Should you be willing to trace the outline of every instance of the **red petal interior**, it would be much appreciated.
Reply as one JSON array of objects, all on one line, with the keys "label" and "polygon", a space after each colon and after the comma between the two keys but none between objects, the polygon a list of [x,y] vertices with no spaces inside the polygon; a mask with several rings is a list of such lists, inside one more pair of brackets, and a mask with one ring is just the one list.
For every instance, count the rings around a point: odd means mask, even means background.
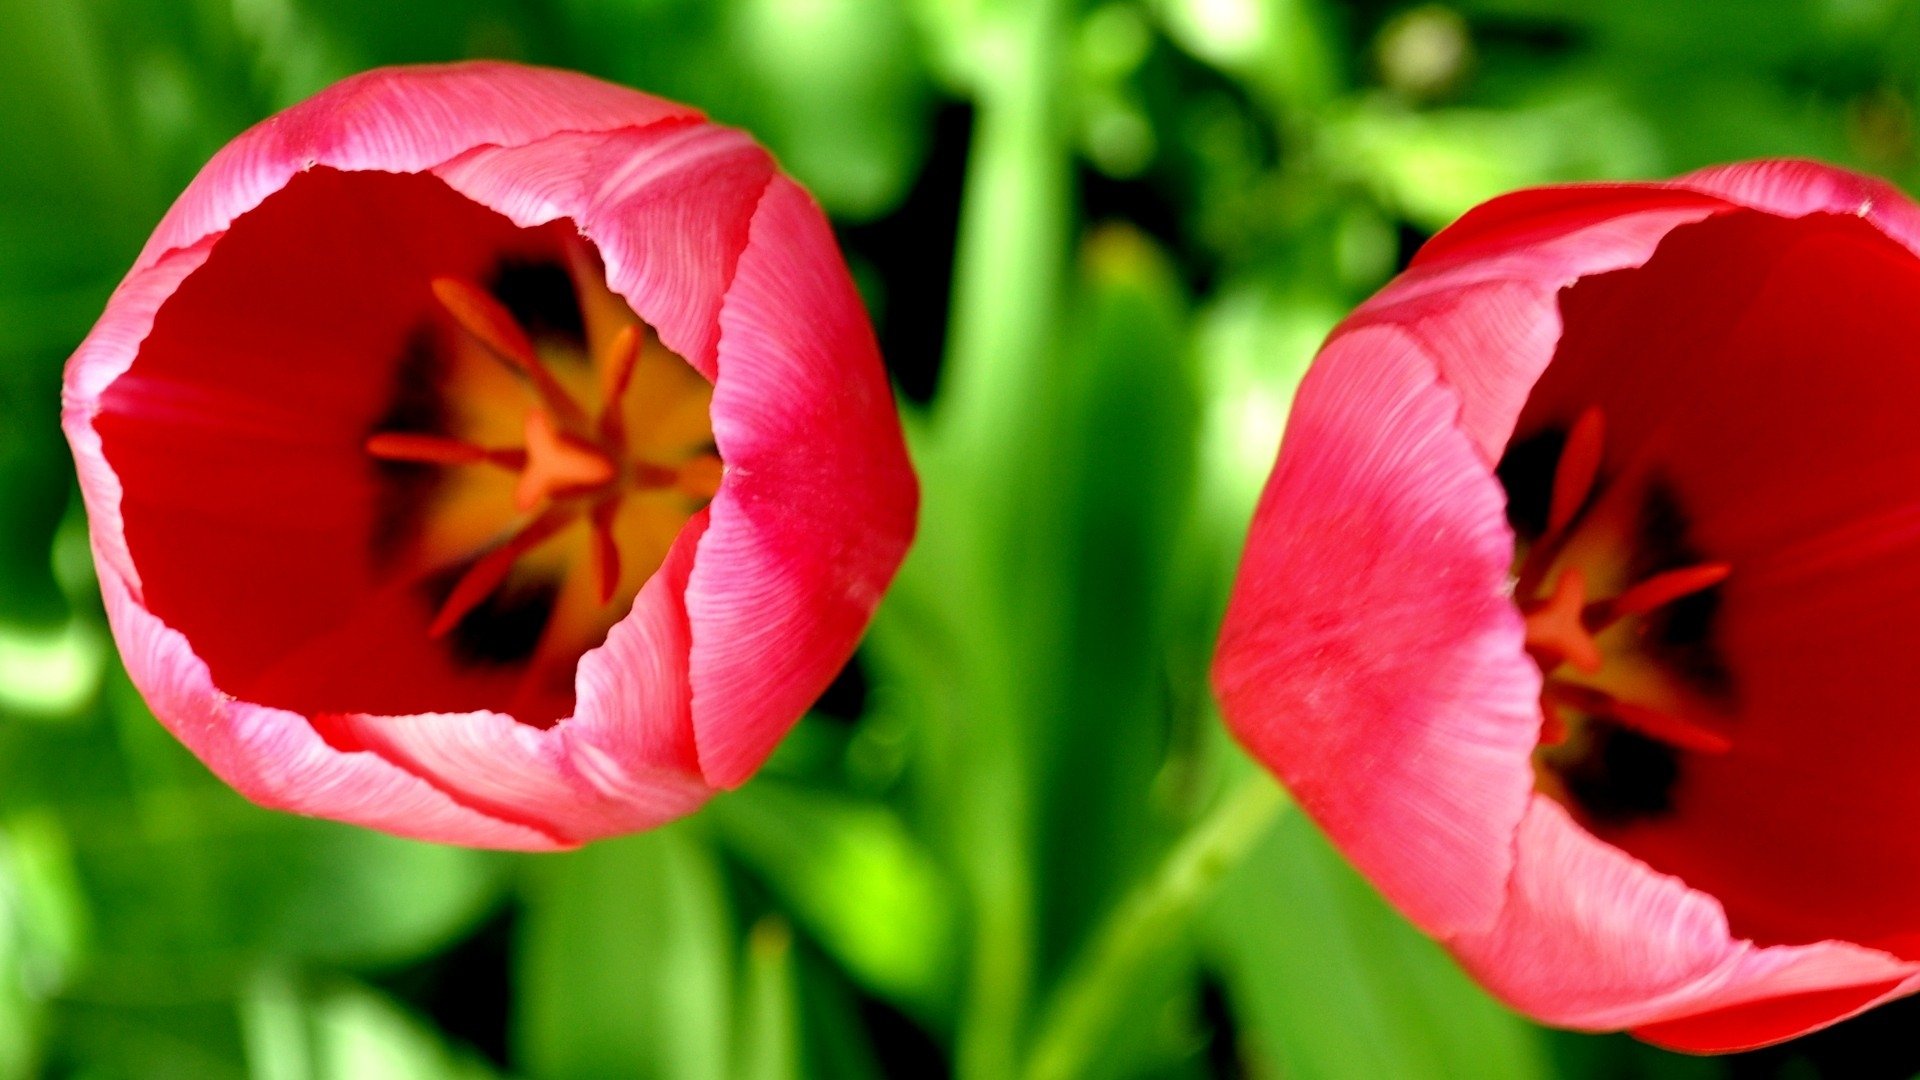
[{"label": "red petal interior", "polygon": [[[409,410],[432,409],[435,388],[408,374],[406,358],[436,347],[432,281],[441,277],[482,280],[505,256],[559,258],[556,237],[574,231],[567,222],[525,231],[430,176],[314,169],[236,221],[204,265],[166,302],[131,368],[105,394],[97,424],[107,458],[121,479],[127,539],[150,610],[185,634],[223,692],[296,711],[396,714],[499,709],[524,701],[525,658],[477,655],[453,639],[433,640],[426,631],[449,580],[430,583],[388,556],[398,516],[420,474],[384,465],[365,452],[366,441]],[[550,718],[571,711],[571,666],[541,705]],[[516,596],[503,593],[496,619],[511,624]]]},{"label": "red petal interior", "polygon": [[1916,652],[1920,652],[1920,265],[1920,260],[1857,217],[1820,214],[1793,220],[1740,211],[1674,230],[1644,267],[1587,278],[1562,294],[1564,332],[1558,354],[1529,400],[1515,437],[1568,426],[1586,407],[1601,407],[1609,424],[1605,472],[1617,475],[1644,465],[1672,491],[1683,517],[1689,545],[1731,565],[1710,639],[1733,682],[1732,750],[1722,754],[1679,753],[1670,811],[1595,832],[1724,901],[1735,933],[1773,944],[1841,938],[1920,957],[1920,835],[1908,826],[1920,815],[1920,786],[1910,774],[1920,755],[1920,727],[1908,715]]}]

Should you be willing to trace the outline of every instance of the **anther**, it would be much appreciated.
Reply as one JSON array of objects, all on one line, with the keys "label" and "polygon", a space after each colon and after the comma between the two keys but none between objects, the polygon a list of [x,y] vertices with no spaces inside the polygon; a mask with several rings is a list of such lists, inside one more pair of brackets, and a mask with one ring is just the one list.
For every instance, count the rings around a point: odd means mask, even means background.
[{"label": "anther", "polygon": [[615,502],[608,500],[595,505],[591,516],[593,569],[598,601],[603,604],[610,602],[617,588],[622,570],[618,544],[613,529],[618,506]]},{"label": "anther", "polygon": [[505,582],[514,565],[520,558],[568,524],[578,513],[570,507],[554,507],[520,529],[505,541],[482,556],[462,576],[448,595],[429,627],[429,637],[443,637]]},{"label": "anther", "polygon": [[1726,580],[1731,572],[1730,564],[1713,562],[1694,565],[1657,574],[1636,584],[1616,598],[1589,604],[1583,618],[1588,628],[1596,633],[1625,618],[1643,615],[1685,597],[1715,586]]},{"label": "anther", "polygon": [[615,447],[624,446],[624,415],[623,400],[638,358],[642,342],[638,328],[630,324],[621,328],[608,343],[602,363],[603,380],[599,428],[602,438]]},{"label": "anther", "polygon": [[530,385],[537,403],[525,413],[522,448],[498,449],[436,434],[380,431],[364,441],[365,451],[375,459],[450,466],[485,465],[517,472],[512,501],[522,513],[535,515],[473,560],[442,602],[428,629],[435,638],[449,633],[506,582],[518,560],[576,521],[587,525],[587,579],[600,604],[612,603],[626,573],[617,527],[623,499],[631,492],[677,493],[699,502],[713,499],[726,470],[709,442],[685,448],[691,455],[677,461],[636,460],[627,449],[625,402],[649,341],[644,325],[631,321],[631,312],[589,288],[599,272],[583,244],[572,244],[566,253],[593,338],[605,337],[591,359],[598,376],[598,400],[584,405],[574,399],[545,363],[538,347],[508,308],[475,282],[455,277],[432,278],[429,289],[457,328]]},{"label": "anther", "polygon": [[525,376],[544,405],[569,424],[582,424],[585,420],[578,406],[545,366],[527,335],[510,312],[487,291],[466,280],[449,277],[439,277],[432,280],[430,286],[435,298],[461,328],[507,365]]},{"label": "anther", "polygon": [[1546,533],[1551,536],[1563,531],[1588,499],[1598,472],[1604,445],[1604,417],[1598,407],[1589,407],[1577,420],[1570,431],[1555,472],[1550,502]]},{"label": "anther", "polygon": [[1596,407],[1590,407],[1581,414],[1568,433],[1553,475],[1546,529],[1532,545],[1518,572],[1517,591],[1523,598],[1537,590],[1570,534],[1569,528],[1591,496],[1603,455],[1605,430],[1604,414]]},{"label": "anther", "polygon": [[[1530,543],[1517,571],[1513,594],[1525,620],[1525,648],[1542,673],[1540,746],[1553,747],[1567,741],[1580,717],[1601,719],[1679,749],[1704,753],[1726,753],[1733,743],[1711,720],[1626,701],[1572,678],[1598,675],[1608,662],[1598,640],[1610,628],[1721,584],[1729,578],[1732,568],[1725,562],[1703,562],[1657,573],[1629,586],[1614,597],[1589,601],[1587,577],[1579,565],[1563,565],[1562,558],[1594,502],[1605,448],[1606,424],[1599,408],[1585,409],[1569,429],[1553,473],[1543,532]],[[1550,579],[1551,591],[1541,595]]]},{"label": "anther", "polygon": [[364,444],[365,451],[372,457],[389,461],[446,465],[490,464],[517,472],[525,466],[526,452],[516,448],[489,448],[455,439],[425,434],[390,432],[371,435]]},{"label": "anther", "polygon": [[1590,687],[1551,679],[1543,690],[1543,695],[1578,712],[1607,719],[1647,737],[1679,749],[1710,754],[1724,754],[1732,749],[1733,742],[1726,734],[1694,720],[1618,699],[1607,693]]}]

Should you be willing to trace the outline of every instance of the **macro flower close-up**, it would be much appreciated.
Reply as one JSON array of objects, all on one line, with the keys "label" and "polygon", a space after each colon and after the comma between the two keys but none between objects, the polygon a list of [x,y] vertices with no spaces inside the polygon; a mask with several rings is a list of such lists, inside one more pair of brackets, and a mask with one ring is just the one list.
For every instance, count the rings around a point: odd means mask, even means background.
[{"label": "macro flower close-up", "polygon": [[749,137],[679,105],[569,73],[495,63],[374,71],[348,80],[244,133],[216,156],[168,213],[67,369],[65,420],[87,499],[103,597],[131,677],[163,722],[222,778],[259,802],[428,839],[509,848],[559,847],[668,822],[748,777],[843,665],[913,534],[917,490],[871,332],[822,213]]},{"label": "macro flower close-up", "polygon": [[1257,511],[1214,672],[1227,722],[1386,896],[1503,1000],[1554,1025],[1634,1031],[1673,1048],[1719,1052],[1784,1040],[1920,988],[1920,858],[1911,845],[1920,792],[1910,779],[1913,612],[1920,600],[1914,412],[1920,398],[1920,209],[1889,185],[1824,165],[1773,160],[1709,169],[1666,183],[1573,186],[1514,192],[1477,207],[1424,246],[1409,268],[1334,330],[1301,386],[1278,463]]}]

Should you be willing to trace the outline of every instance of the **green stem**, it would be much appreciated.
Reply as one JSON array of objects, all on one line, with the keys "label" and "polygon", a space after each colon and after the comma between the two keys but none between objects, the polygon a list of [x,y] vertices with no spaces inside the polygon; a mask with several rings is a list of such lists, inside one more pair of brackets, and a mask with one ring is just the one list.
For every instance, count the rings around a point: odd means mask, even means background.
[{"label": "green stem", "polygon": [[1251,774],[1185,835],[1153,875],[1141,882],[1112,912],[1065,974],[1042,1015],[1025,1075],[1028,1080],[1069,1080],[1086,1075],[1103,1046],[1111,1039],[1142,970],[1179,938],[1196,910],[1277,819],[1289,802],[1269,776]]},{"label": "green stem", "polygon": [[957,240],[951,330],[935,422],[943,447],[987,485],[1005,473],[991,467],[1021,452],[1020,426],[1030,419],[1028,404],[1050,379],[1070,243],[1071,159],[1060,85],[1069,6],[1065,0],[1015,0],[980,36],[985,55],[973,77],[977,120],[969,157]]},{"label": "green stem", "polygon": [[972,951],[957,1027],[956,1074],[962,1080],[1002,1080],[1016,1073],[1028,1019],[1035,945],[1032,816],[1034,687],[1048,685],[1049,674],[1006,646],[1031,637],[1022,628],[1030,610],[1016,560],[1026,516],[1007,477],[1018,474],[1052,380],[1071,229],[1072,173],[1061,86],[1071,0],[1012,0],[991,10],[977,28],[971,81],[977,120],[967,171],[956,257],[952,332],[933,429],[940,489],[929,486],[926,521],[947,521],[962,550],[943,588],[967,598],[968,617],[956,621],[961,642],[955,724],[949,733],[954,770],[955,845],[972,912]]}]

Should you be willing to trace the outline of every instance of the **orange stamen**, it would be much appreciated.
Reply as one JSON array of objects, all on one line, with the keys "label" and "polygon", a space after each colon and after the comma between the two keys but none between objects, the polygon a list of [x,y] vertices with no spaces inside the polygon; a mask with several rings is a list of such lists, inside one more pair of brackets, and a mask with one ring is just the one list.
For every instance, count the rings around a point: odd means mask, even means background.
[{"label": "orange stamen", "polygon": [[[429,289],[457,328],[505,366],[528,381],[537,402],[525,413],[523,448],[492,448],[450,436],[410,432],[378,432],[365,439],[365,451],[375,459],[451,466],[486,465],[518,472],[512,500],[522,513],[533,515],[472,561],[451,588],[428,627],[434,638],[449,633],[505,583],[519,560],[571,524],[586,517],[589,585],[601,605],[612,603],[629,568],[616,529],[623,498],[635,491],[677,492],[694,499],[711,500],[721,483],[725,467],[707,442],[682,449],[692,455],[672,464],[633,459],[627,447],[625,398],[646,355],[648,332],[623,302],[598,283],[598,264],[583,242],[567,246],[568,263],[588,325],[589,341],[603,342],[593,363],[598,373],[598,402],[577,402],[548,367],[532,337],[498,298],[472,280],[448,276],[431,279]],[[535,686],[534,663],[526,685]]]},{"label": "orange stamen", "polygon": [[1516,594],[1526,598],[1536,592],[1570,534],[1570,526],[1591,495],[1603,455],[1605,427],[1603,413],[1596,407],[1590,407],[1578,418],[1569,432],[1556,466],[1552,483],[1546,527],[1539,539],[1532,544],[1517,574]]},{"label": "orange stamen", "polygon": [[1555,747],[1567,741],[1580,715],[1603,719],[1681,750],[1718,754],[1730,751],[1733,741],[1708,718],[1683,715],[1619,699],[1599,688],[1553,676],[1563,666],[1587,675],[1597,674],[1607,663],[1597,637],[1626,618],[1638,617],[1728,580],[1732,567],[1725,562],[1705,562],[1659,573],[1633,584],[1615,597],[1588,602],[1586,577],[1580,566],[1565,566],[1544,598],[1538,594],[1579,528],[1577,523],[1594,498],[1605,447],[1605,422],[1599,408],[1589,408],[1572,424],[1554,471],[1544,532],[1529,547],[1516,575],[1515,596],[1525,618],[1526,650],[1542,671],[1540,747]]},{"label": "orange stamen", "polygon": [[720,458],[711,454],[703,454],[687,461],[680,466],[673,484],[683,493],[694,498],[710,500],[717,494],[724,476],[724,465]]},{"label": "orange stamen", "polygon": [[621,328],[610,341],[602,360],[602,394],[599,427],[603,439],[613,446],[624,445],[624,414],[622,400],[630,383],[642,343],[641,334],[636,326],[629,324]]},{"label": "orange stamen", "polygon": [[1711,754],[1726,753],[1732,749],[1732,741],[1726,734],[1694,720],[1617,699],[1611,695],[1593,688],[1551,679],[1542,693],[1566,706],[1589,715],[1607,718],[1648,737],[1680,749]]},{"label": "orange stamen", "polygon": [[584,419],[578,406],[542,362],[531,341],[510,312],[486,290],[466,280],[439,276],[431,281],[431,289],[437,300],[460,327],[510,367],[527,377],[536,393],[547,407],[569,423],[580,424]]},{"label": "orange stamen", "polygon": [[517,471],[525,465],[525,453],[519,449],[489,448],[456,439],[416,433],[382,432],[369,437],[363,446],[370,456],[389,461],[444,465],[491,464]]},{"label": "orange stamen", "polygon": [[577,515],[572,508],[554,507],[521,528],[503,543],[489,551],[473,564],[454,586],[429,627],[429,636],[438,638],[449,632],[503,583],[514,565],[522,556],[556,533]]},{"label": "orange stamen", "polygon": [[1546,530],[1549,535],[1561,533],[1585,503],[1591,493],[1602,457],[1604,442],[1604,416],[1597,407],[1589,407],[1577,420],[1570,431],[1555,471]]},{"label": "orange stamen", "polygon": [[1588,627],[1596,633],[1625,618],[1643,615],[1682,598],[1715,586],[1726,580],[1731,572],[1731,565],[1714,561],[1664,572],[1637,583],[1616,598],[1589,605],[1584,617]]},{"label": "orange stamen", "polygon": [[1560,702],[1554,697],[1555,682],[1548,681],[1543,684],[1539,699],[1542,716],[1542,721],[1539,738],[1539,745],[1549,747],[1560,745],[1569,737],[1570,731],[1566,718],[1562,715]]},{"label": "orange stamen", "polygon": [[621,574],[621,563],[618,545],[613,529],[618,504],[610,500],[595,506],[591,518],[593,542],[592,554],[597,598],[602,605],[610,602],[617,588]]}]

